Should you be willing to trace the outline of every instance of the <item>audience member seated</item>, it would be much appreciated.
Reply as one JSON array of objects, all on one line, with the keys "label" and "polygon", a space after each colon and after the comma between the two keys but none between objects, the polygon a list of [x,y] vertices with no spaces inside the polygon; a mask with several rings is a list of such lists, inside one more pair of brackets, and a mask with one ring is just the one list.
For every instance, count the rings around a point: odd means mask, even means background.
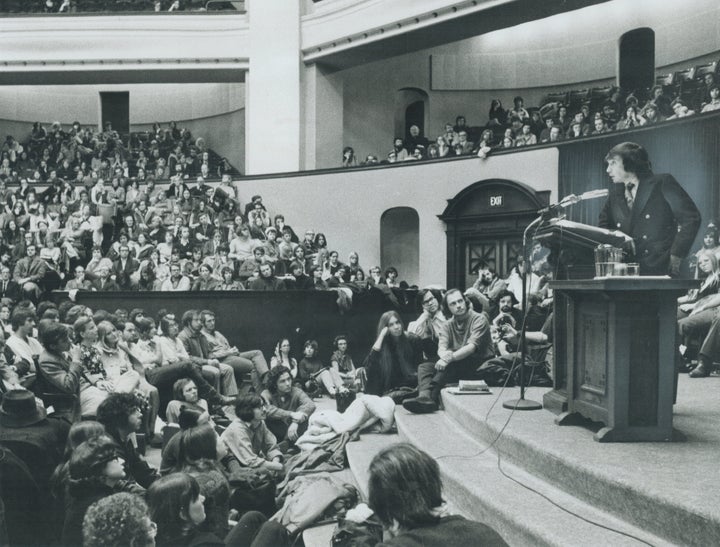
[{"label": "audience member seated", "polygon": [[295,358],[291,356],[291,345],[288,338],[281,338],[276,344],[273,355],[270,362],[270,369],[274,368],[278,366],[283,366],[287,368],[291,371],[291,374],[295,379],[298,375],[298,364]]},{"label": "audience member seated", "polygon": [[202,333],[207,340],[209,358],[219,360],[221,365],[230,365],[234,371],[238,386],[242,384],[246,375],[250,373],[252,385],[258,393],[262,391],[265,377],[269,370],[267,362],[261,351],[256,349],[241,352],[236,346],[231,346],[226,337],[215,328],[216,321],[214,311],[204,309],[201,313],[202,327]]},{"label": "audience member seated", "polygon": [[432,289],[421,289],[417,295],[417,299],[422,312],[418,319],[409,323],[407,330],[408,334],[413,334],[420,338],[422,342],[425,359],[436,362],[438,358],[437,353],[439,337],[443,325],[447,320],[442,311],[438,298],[439,292],[437,295]]},{"label": "audience member seated", "polygon": [[348,392],[337,368],[324,366],[318,354],[318,343],[314,340],[309,340],[305,342],[303,349],[303,359],[299,362],[297,377],[302,387],[309,393],[314,393],[317,391],[313,386],[322,386],[324,390],[330,397],[335,398],[338,393]]},{"label": "audience member seated", "polygon": [[62,535],[62,544],[67,545],[82,545],[83,520],[88,509],[93,503],[115,493],[124,491],[138,493],[143,492],[143,488],[126,480],[125,461],[117,452],[117,447],[111,438],[103,435],[84,442],[74,450],[69,462],[67,482],[67,499],[65,520]]},{"label": "audience member seated", "polygon": [[267,377],[266,383],[267,387],[267,401],[266,424],[268,429],[275,435],[276,439],[284,440],[293,443],[302,435],[307,428],[307,421],[315,410],[315,405],[308,395],[302,390],[293,386],[293,379],[289,369],[281,365],[271,370]]},{"label": "audience member seated", "polygon": [[183,329],[176,338],[184,345],[186,353],[197,360],[205,360],[202,366],[203,374],[208,375],[220,375],[221,389],[224,395],[232,396],[238,393],[236,375],[231,365],[220,362],[217,358],[211,357],[211,351],[207,337],[202,332],[202,312],[193,309],[185,312],[182,317]]},{"label": "audience member seated", "polygon": [[266,520],[264,516],[257,512],[247,512],[225,537],[221,539],[210,531],[204,531],[202,527],[206,519],[205,500],[197,480],[187,473],[179,472],[160,478],[148,491],[147,498],[151,520],[157,524],[156,544],[160,547],[200,545],[251,545],[257,547],[282,547],[290,545],[286,530],[276,522]]},{"label": "audience member seated", "polygon": [[280,476],[284,473],[283,455],[277,444],[277,439],[267,427],[265,421],[267,406],[262,398],[256,394],[240,395],[235,404],[235,418],[221,436],[232,455],[237,459],[242,467],[261,468]]},{"label": "audience member seated", "polygon": [[286,286],[283,279],[276,277],[274,273],[272,264],[268,263],[264,263],[259,268],[259,276],[249,279],[247,286],[249,290],[274,291],[279,291],[286,290]]},{"label": "audience member seated", "polygon": [[508,288],[507,282],[499,277],[494,269],[490,267],[486,262],[480,262],[477,267],[478,277],[472,287],[465,291],[465,295],[475,297],[482,305],[482,311],[487,312],[489,317],[495,317],[498,312],[498,298],[501,293]]},{"label": "audience member seated", "polygon": [[173,384],[173,399],[168,404],[166,410],[166,421],[170,424],[178,424],[181,411],[184,409],[190,409],[198,411],[203,415],[207,414],[207,419],[210,420],[209,406],[206,400],[199,397],[198,389],[194,382],[188,378],[180,378]]},{"label": "audience member seated", "polygon": [[450,289],[445,293],[442,305],[444,314],[451,318],[443,327],[440,337],[438,350],[439,360],[435,363],[422,363],[418,368],[418,398],[404,400],[403,405],[407,410],[416,413],[432,412],[438,409],[440,401],[440,391],[445,384],[463,379],[474,379],[477,375],[476,370],[484,361],[493,356],[489,325],[485,315],[472,310],[470,303],[459,289]]},{"label": "audience member seated", "polygon": [[157,531],[155,523],[150,520],[148,507],[142,498],[138,495],[125,492],[121,492],[100,499],[89,507],[84,517],[82,526],[83,538],[83,547],[110,547],[154,545]]},{"label": "audience member seated", "polygon": [[413,388],[417,386],[417,375],[418,367],[424,360],[422,342],[415,334],[404,332],[404,326],[399,314],[395,311],[388,311],[383,314],[378,322],[377,337],[363,365],[367,379],[365,389],[366,393],[381,396],[396,389],[406,387]]},{"label": "audience member seated", "polygon": [[[42,397],[46,405],[50,404],[54,407],[56,416],[64,418],[71,424],[77,421],[81,415],[81,386],[85,384],[90,387],[83,378],[83,363],[66,358],[71,347],[71,331],[66,326],[59,323],[52,323],[42,330],[41,337],[44,350],[40,355],[38,362],[38,375],[36,381],[42,391]],[[49,395],[50,399],[46,400]]]},{"label": "audience member seated", "polygon": [[143,401],[137,395],[130,393],[112,393],[99,405],[97,413],[97,419],[105,428],[108,435],[114,442],[117,450],[124,461],[124,469],[129,479],[134,481],[146,488],[156,480],[158,476],[157,470],[149,466],[138,450],[137,432],[142,429],[142,411]]},{"label": "audience member seated", "polygon": [[[381,546],[410,546],[445,547],[450,537],[456,545],[477,545],[501,547],[508,545],[497,532],[485,524],[468,520],[458,515],[449,515],[444,505],[439,465],[430,455],[409,444],[393,444],[381,450],[371,461],[369,470],[368,493],[369,508],[363,504],[348,512],[345,519],[355,522],[365,522],[374,512],[381,521],[389,539],[363,537],[367,532],[359,532],[355,539],[360,544],[371,544]],[[408,477],[414,478],[408,482]]]}]

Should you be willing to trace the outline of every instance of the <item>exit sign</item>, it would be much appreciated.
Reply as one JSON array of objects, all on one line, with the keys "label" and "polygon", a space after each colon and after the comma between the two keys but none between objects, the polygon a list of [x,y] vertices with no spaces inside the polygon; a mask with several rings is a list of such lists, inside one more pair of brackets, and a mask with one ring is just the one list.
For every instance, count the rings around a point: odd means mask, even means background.
[{"label": "exit sign", "polygon": [[490,208],[491,207],[501,207],[503,204],[503,197],[505,197],[502,194],[498,195],[490,196],[489,201]]}]

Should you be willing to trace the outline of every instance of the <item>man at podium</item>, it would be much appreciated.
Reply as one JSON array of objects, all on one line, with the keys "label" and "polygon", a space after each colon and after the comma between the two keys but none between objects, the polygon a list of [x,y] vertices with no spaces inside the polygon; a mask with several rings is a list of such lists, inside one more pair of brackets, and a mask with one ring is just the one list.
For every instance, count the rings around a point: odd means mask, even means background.
[{"label": "man at podium", "polygon": [[611,230],[619,230],[632,237],[635,260],[640,264],[640,275],[669,275],[678,278],[681,261],[687,255],[699,229],[701,215],[694,202],[671,174],[653,174],[647,151],[640,144],[625,142],[614,146],[606,156],[607,172],[614,184],[599,217],[599,226]]}]

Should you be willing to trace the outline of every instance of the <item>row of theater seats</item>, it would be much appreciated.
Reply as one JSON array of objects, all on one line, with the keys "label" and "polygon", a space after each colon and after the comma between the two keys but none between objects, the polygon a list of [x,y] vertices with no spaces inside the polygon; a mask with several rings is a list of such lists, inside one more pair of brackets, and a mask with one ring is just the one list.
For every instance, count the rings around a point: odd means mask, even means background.
[{"label": "row of theater seats", "polygon": [[656,75],[656,85],[661,85],[666,91],[674,94],[684,101],[690,101],[695,95],[698,89],[703,84],[706,74],[712,74],[717,82],[719,63],[718,61],[711,62],[687,68],[683,70],[665,74]]},{"label": "row of theater seats", "polygon": [[[717,80],[719,75],[720,61],[713,61],[670,73],[658,74],[655,79],[655,85],[662,86],[666,95],[679,98],[687,103],[692,103],[698,89],[703,83],[706,74],[712,74]],[[549,105],[562,104],[567,105],[569,111],[576,111],[584,104],[589,104],[591,111],[596,111],[600,109],[603,103],[611,97],[617,88],[613,85],[604,87],[588,88],[576,90],[552,92],[546,95],[542,105]],[[636,90],[632,92],[640,99],[647,99],[647,90]],[[539,109],[543,113],[543,106]]]},{"label": "row of theater seats", "polygon": [[0,14],[41,14],[64,13],[106,13],[129,12],[148,12],[215,11],[228,11],[245,12],[245,0],[236,1],[228,0],[0,0]]}]

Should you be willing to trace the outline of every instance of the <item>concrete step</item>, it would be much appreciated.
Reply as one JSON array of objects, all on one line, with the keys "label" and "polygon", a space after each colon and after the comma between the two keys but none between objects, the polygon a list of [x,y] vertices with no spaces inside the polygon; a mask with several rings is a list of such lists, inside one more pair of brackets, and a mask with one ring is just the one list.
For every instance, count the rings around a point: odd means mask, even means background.
[{"label": "concrete step", "polygon": [[484,522],[496,529],[510,545],[571,546],[581,545],[604,546],[671,545],[667,541],[646,532],[560,489],[502,458],[498,459],[498,453],[479,436],[469,434],[469,429],[462,427],[445,412],[422,415],[414,415],[398,407],[395,414],[400,437],[424,450],[437,459],[441,470],[445,495],[462,514],[472,519]]},{"label": "concrete step", "polygon": [[[689,437],[685,443],[599,443],[593,440],[592,431],[584,427],[558,426],[554,423],[555,415],[545,410],[523,412],[504,409],[501,401],[517,398],[520,390],[507,388],[502,394],[497,388],[497,393],[489,396],[459,396],[443,393],[444,412],[439,413],[468,435],[481,447],[494,442],[493,449],[499,452],[504,466],[511,463],[541,481],[597,511],[609,514],[635,528],[645,530],[667,542],[682,545],[720,545],[720,480],[717,470],[717,451],[720,444],[717,433],[706,434],[708,421],[702,426],[703,417],[698,409],[687,408],[680,402],[675,409],[675,424]],[[714,401],[718,398],[716,388],[705,395],[696,384],[688,387],[681,382],[679,396],[688,401],[706,396]],[[529,388],[527,398],[542,402],[543,389]],[[705,410],[708,420],[715,420],[718,414]],[[404,426],[408,418],[400,416],[399,423]],[[712,406],[709,402],[700,406],[706,409]],[[693,390],[685,395],[684,388]]]}]

